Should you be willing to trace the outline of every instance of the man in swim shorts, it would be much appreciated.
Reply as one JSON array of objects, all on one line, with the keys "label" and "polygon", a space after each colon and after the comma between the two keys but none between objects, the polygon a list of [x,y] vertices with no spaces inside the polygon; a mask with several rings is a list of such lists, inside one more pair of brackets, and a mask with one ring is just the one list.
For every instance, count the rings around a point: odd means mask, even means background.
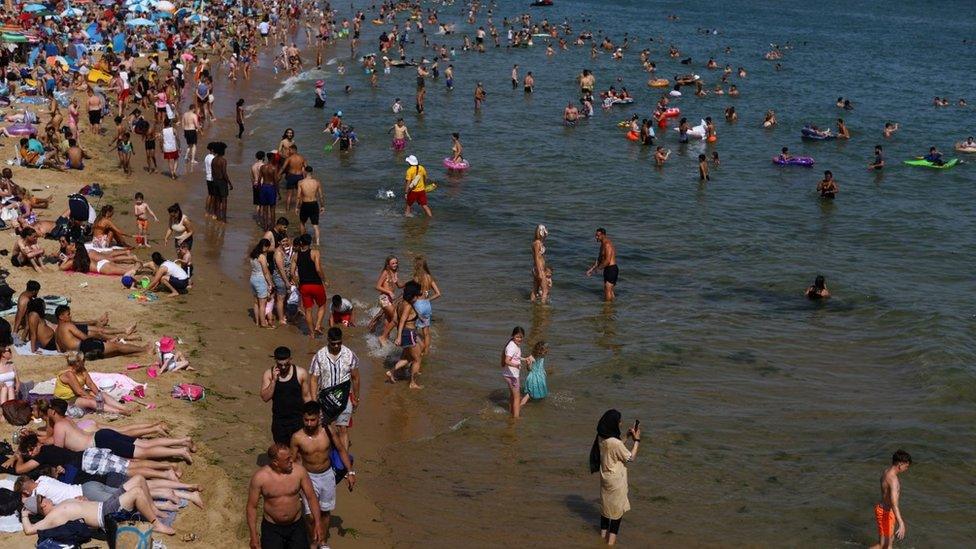
[{"label": "man in swim shorts", "polygon": [[324,196],[320,182],[312,176],[313,168],[306,165],[304,178],[298,184],[298,195],[296,212],[299,216],[301,231],[306,234],[306,223],[310,222],[314,232],[314,243],[317,248],[320,244],[319,214],[324,212]]},{"label": "man in swim shorts", "polygon": [[892,548],[895,539],[902,540],[905,536],[907,528],[899,508],[900,490],[900,482],[898,475],[908,470],[912,463],[912,459],[909,453],[900,449],[892,455],[892,465],[883,472],[881,479],[881,502],[877,503],[874,508],[879,537],[879,543],[871,548],[888,549]]},{"label": "man in swim shorts", "polygon": [[[34,535],[41,531],[56,528],[74,520],[82,520],[90,527],[102,529],[113,522],[112,516],[121,510],[130,511],[137,510],[152,526],[154,532],[170,535],[176,534],[174,530],[157,519],[150,494],[142,485],[138,484],[131,488],[103,502],[88,501],[76,499],[68,499],[56,505],[42,495],[25,501],[25,509],[30,512],[21,513],[21,521],[24,533],[28,535]],[[40,514],[45,517],[37,523],[31,523],[30,518],[31,514]]]},{"label": "man in swim shorts", "polygon": [[124,343],[121,338],[106,340],[106,335],[100,332],[96,333],[88,326],[88,331],[93,333],[87,333],[71,320],[71,308],[66,305],[60,305],[55,311],[55,315],[58,321],[55,331],[57,347],[63,351],[77,350],[85,354],[88,359],[92,360],[123,355],[139,354],[147,351],[145,347]]},{"label": "man in swim shorts", "polygon": [[305,402],[303,408],[303,428],[291,436],[290,448],[293,458],[298,458],[306,469],[313,489],[318,500],[318,510],[312,509],[307,500],[303,500],[303,507],[311,537],[318,539],[319,543],[327,544],[331,512],[335,507],[337,481],[331,458],[331,450],[334,445],[341,460],[342,469],[346,471],[349,490],[353,490],[356,480],[356,474],[344,445],[334,443],[337,435],[327,426],[323,426],[321,422],[322,409],[317,401]]},{"label": "man in swim shorts", "polygon": [[600,250],[597,261],[585,272],[589,278],[598,269],[603,269],[604,293],[605,301],[609,302],[615,300],[615,286],[617,282],[619,273],[615,258],[615,247],[607,235],[606,230],[601,227],[596,230],[595,237],[596,241],[600,243]]},{"label": "man in swim shorts", "polygon": [[302,155],[298,154],[296,145],[292,144],[288,150],[287,156],[279,169],[278,177],[284,176],[286,195],[285,206],[287,211],[291,209],[299,183],[305,176],[304,169],[306,165],[306,160]]},{"label": "man in swim shorts", "polygon": [[[306,469],[300,464],[294,464],[292,454],[288,445],[277,443],[268,448],[269,465],[260,468],[251,478],[246,509],[246,518],[249,531],[250,547],[266,549],[296,549],[309,547],[309,538],[302,520],[303,508],[301,494],[311,509],[319,508],[320,504]],[[312,513],[312,545],[318,545],[318,533],[321,529],[319,513]],[[264,500],[260,539],[257,527],[257,512],[258,502],[263,496]]]}]

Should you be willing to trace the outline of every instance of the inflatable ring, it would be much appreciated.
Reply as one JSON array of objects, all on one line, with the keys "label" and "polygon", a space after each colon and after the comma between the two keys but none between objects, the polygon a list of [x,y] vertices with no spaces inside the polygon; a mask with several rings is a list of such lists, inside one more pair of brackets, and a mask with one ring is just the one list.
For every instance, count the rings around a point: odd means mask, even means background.
[{"label": "inflatable ring", "polygon": [[626,134],[626,138],[631,141],[635,142],[639,140],[639,136],[638,133],[631,130]]},{"label": "inflatable ring", "polygon": [[658,127],[664,129],[668,128],[668,118],[666,117],[661,117],[658,121]]},{"label": "inflatable ring", "polygon": [[715,143],[717,140],[717,136],[713,135],[709,136],[706,139],[708,143]]},{"label": "inflatable ring", "polygon": [[680,116],[681,110],[677,107],[673,107],[665,110],[662,117],[669,118],[674,118]]},{"label": "inflatable ring", "polygon": [[968,153],[976,153],[976,146],[966,146],[963,141],[955,144],[955,150],[959,152]]},{"label": "inflatable ring", "polygon": [[815,162],[813,158],[809,157],[801,156],[789,158],[788,160],[784,160],[777,156],[778,157],[773,157],[772,162],[777,165],[793,165],[809,167],[813,166]]},{"label": "inflatable ring", "polygon": [[670,87],[671,83],[669,79],[653,79],[648,81],[647,86],[654,88],[659,88]]},{"label": "inflatable ring", "polygon": [[111,81],[111,77],[106,73],[98,69],[93,69],[88,72],[87,78],[88,82],[99,84],[107,84]]},{"label": "inflatable ring", "polygon": [[450,170],[461,171],[467,170],[470,166],[468,162],[462,159],[458,162],[453,161],[453,159],[449,157],[445,157],[443,160],[443,164],[446,168]]}]

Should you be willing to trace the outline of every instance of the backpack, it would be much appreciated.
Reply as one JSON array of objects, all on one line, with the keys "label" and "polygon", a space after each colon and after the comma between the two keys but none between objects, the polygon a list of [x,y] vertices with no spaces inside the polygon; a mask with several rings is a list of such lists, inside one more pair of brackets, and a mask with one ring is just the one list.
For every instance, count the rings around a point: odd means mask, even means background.
[{"label": "backpack", "polygon": [[171,394],[173,398],[187,400],[191,402],[201,400],[205,397],[205,388],[199,384],[187,383],[183,383],[174,385]]}]

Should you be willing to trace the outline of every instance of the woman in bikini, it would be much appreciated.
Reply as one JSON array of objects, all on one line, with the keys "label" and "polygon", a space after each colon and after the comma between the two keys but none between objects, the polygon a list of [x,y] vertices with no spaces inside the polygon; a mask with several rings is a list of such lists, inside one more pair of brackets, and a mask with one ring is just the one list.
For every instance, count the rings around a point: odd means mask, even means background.
[{"label": "woman in bikini", "polygon": [[413,306],[421,294],[421,285],[412,280],[404,284],[403,297],[397,309],[398,327],[398,332],[397,342],[403,350],[400,360],[396,363],[393,369],[386,372],[388,383],[395,383],[398,371],[410,365],[410,381],[409,388],[414,389],[419,389],[423,387],[417,383],[417,379],[420,374],[422,355],[422,343],[418,337],[416,326],[419,315]]},{"label": "woman in bikini", "polygon": [[134,276],[138,268],[131,264],[125,264],[117,263],[109,259],[102,259],[98,260],[93,264],[92,259],[84,245],[76,245],[74,253],[70,255],[66,255],[59,265],[60,270],[65,271],[71,271],[81,273],[89,273],[119,276]]},{"label": "woman in bikini", "polygon": [[395,294],[398,288],[405,287],[398,280],[398,259],[394,256],[388,256],[374,288],[379,292],[379,301],[380,311],[370,322],[368,329],[371,332],[382,317],[385,321],[383,331],[380,339],[384,343],[388,338],[390,333],[395,325],[396,313],[395,303],[396,299]]},{"label": "woman in bikini", "polygon": [[94,248],[98,248],[105,249],[110,248],[115,244],[126,248],[130,247],[123,237],[129,236],[120,229],[113,223],[114,209],[113,205],[106,205],[101,208],[100,214],[96,219],[92,227],[93,235],[92,243]]},{"label": "woman in bikini", "polygon": [[534,302],[538,301],[544,304],[549,302],[549,284],[546,277],[546,267],[545,252],[546,254],[545,240],[548,236],[548,232],[545,225],[539,224],[536,229],[535,236],[532,245],[534,264],[533,269],[533,287],[530,299]]},{"label": "woman in bikini", "polygon": [[421,331],[422,338],[421,347],[421,356],[426,355],[429,351],[431,342],[430,331],[432,316],[431,302],[442,295],[436,282],[430,271],[425,257],[421,255],[415,258],[413,274],[413,280],[420,285],[421,293],[413,306],[419,317],[416,323],[417,328]]},{"label": "woman in bikini", "polygon": [[175,203],[168,208],[169,220],[169,226],[163,240],[168,240],[172,234],[174,238],[174,242],[177,249],[185,242],[188,248],[192,250],[193,238],[193,226],[189,219],[182,211],[179,203]]},{"label": "woman in bikini", "polygon": [[20,382],[17,370],[12,360],[12,347],[3,345],[0,349],[0,404],[16,398],[20,386]]}]

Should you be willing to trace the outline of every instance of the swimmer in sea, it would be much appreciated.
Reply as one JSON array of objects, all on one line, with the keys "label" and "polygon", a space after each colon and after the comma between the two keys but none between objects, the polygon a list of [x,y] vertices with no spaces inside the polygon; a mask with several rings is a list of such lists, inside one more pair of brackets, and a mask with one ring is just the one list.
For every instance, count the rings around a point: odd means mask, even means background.
[{"label": "swimmer in sea", "polygon": [[765,114],[763,123],[761,124],[765,128],[769,128],[777,124],[775,112],[772,110],[768,110]]},{"label": "swimmer in sea", "polygon": [[728,123],[733,123],[738,120],[738,116],[735,110],[735,106],[730,106],[725,109],[724,115]]},{"label": "swimmer in sea", "polygon": [[837,138],[842,139],[850,139],[850,133],[843,119],[839,118],[837,120]]},{"label": "swimmer in sea", "polygon": [[720,165],[720,161],[719,154],[717,151],[713,151],[711,160],[712,164],[716,167]]},{"label": "swimmer in sea", "polygon": [[899,124],[896,123],[886,122],[884,126],[883,133],[884,138],[890,138],[893,134],[899,130]]},{"label": "swimmer in sea", "polygon": [[524,79],[524,93],[533,93],[534,89],[534,78],[533,74],[530,70],[526,75]]},{"label": "swimmer in sea", "polygon": [[455,164],[463,161],[463,147],[460,140],[460,134],[456,132],[452,134],[452,160]]},{"label": "swimmer in sea", "polygon": [[793,156],[789,152],[788,147],[782,147],[780,156],[779,154],[777,159],[783,162],[789,161]]},{"label": "swimmer in sea", "polygon": [[806,289],[804,295],[809,299],[813,300],[829,298],[831,295],[825,284],[825,279],[823,275],[818,275],[812,285]]},{"label": "swimmer in sea", "polygon": [[824,171],[824,179],[818,183],[816,190],[820,193],[821,198],[833,199],[839,191],[839,187],[833,176],[832,172],[829,170]]},{"label": "swimmer in sea", "polygon": [[881,502],[877,503],[874,508],[879,537],[879,542],[870,549],[891,549],[895,540],[902,540],[906,533],[906,525],[899,508],[900,492],[900,482],[898,475],[908,470],[912,463],[912,459],[909,453],[903,450],[897,450],[892,457],[892,465],[885,470],[881,478]]},{"label": "swimmer in sea", "polygon": [[709,170],[707,158],[705,154],[699,154],[698,160],[699,162],[698,166],[699,168],[699,177],[702,182],[710,181]]},{"label": "swimmer in sea", "polygon": [[565,124],[569,126],[574,126],[579,118],[579,112],[576,106],[571,102],[569,102],[564,110],[563,117]]},{"label": "swimmer in sea", "polygon": [[586,276],[592,276],[593,272],[599,269],[603,269],[604,289],[604,295],[605,301],[610,302],[615,300],[615,286],[618,280],[619,272],[615,256],[615,247],[608,236],[605,229],[601,227],[595,231],[595,239],[600,245],[600,249],[597,261],[586,271]]},{"label": "swimmer in sea", "polygon": [[655,166],[662,167],[669,157],[671,153],[670,149],[665,150],[663,146],[658,146],[655,152],[654,159],[655,157]]},{"label": "swimmer in sea", "polygon": [[843,97],[838,97],[835,103],[836,107],[841,108],[845,107],[844,106],[844,101]]},{"label": "swimmer in sea", "polygon": [[874,149],[874,161],[868,165],[868,170],[880,170],[884,168],[885,162],[883,156],[882,145],[876,145]]},{"label": "swimmer in sea", "polygon": [[407,141],[412,139],[406,126],[403,119],[399,118],[393,126],[389,129],[387,133],[393,133],[392,146],[393,150],[397,152],[403,151],[406,147]]},{"label": "swimmer in sea", "polygon": [[482,83],[478,81],[474,94],[474,107],[475,111],[480,111],[483,102],[486,96],[486,92],[485,91]]}]

